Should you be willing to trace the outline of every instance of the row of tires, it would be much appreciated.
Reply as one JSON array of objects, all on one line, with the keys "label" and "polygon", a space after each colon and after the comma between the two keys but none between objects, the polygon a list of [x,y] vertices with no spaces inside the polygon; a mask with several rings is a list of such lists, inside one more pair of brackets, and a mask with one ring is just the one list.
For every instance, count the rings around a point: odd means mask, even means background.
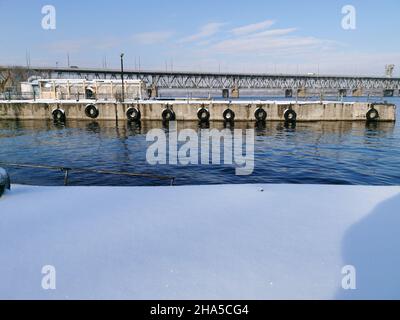
[{"label": "row of tires", "polygon": [[[141,111],[136,107],[130,107],[126,113],[126,117],[129,121],[136,122],[141,121]],[[99,117],[99,110],[95,105],[91,104],[86,106],[85,110],[85,114],[88,118],[95,119]],[[167,122],[176,120],[175,112],[168,106],[163,111],[161,115],[163,121]],[[200,122],[208,122],[210,119],[210,111],[203,106],[197,112],[197,117]],[[254,112],[254,116],[257,122],[263,122],[267,120],[267,112],[262,107],[258,107]],[[290,108],[284,111],[284,118],[286,122],[296,122],[297,118],[297,113],[292,109]],[[60,109],[55,109],[52,114],[54,121],[63,122],[67,119],[64,110]],[[379,113],[373,106],[366,114],[367,121],[375,121],[379,119]],[[227,122],[233,122],[235,119],[235,112],[231,109],[227,108],[223,113],[223,119]]]}]

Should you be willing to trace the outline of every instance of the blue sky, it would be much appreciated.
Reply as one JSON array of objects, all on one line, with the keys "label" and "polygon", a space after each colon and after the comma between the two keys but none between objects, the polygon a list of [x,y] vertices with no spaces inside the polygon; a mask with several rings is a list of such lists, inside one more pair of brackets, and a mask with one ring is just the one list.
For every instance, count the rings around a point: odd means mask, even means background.
[{"label": "blue sky", "polygon": [[[30,54],[31,65],[67,65],[67,53],[73,66],[101,67],[106,59],[108,67],[118,67],[120,52],[125,52],[125,66],[130,69],[139,66],[139,58],[142,69],[165,69],[202,71],[303,73],[310,72],[337,74],[382,74],[386,63],[398,64],[395,74],[400,75],[400,45],[397,40],[400,27],[400,2],[396,0],[299,1],[291,0],[270,1],[262,0],[234,1],[217,0],[187,1],[170,0],[134,1],[74,1],[0,0],[0,34],[2,41],[0,56],[0,64],[26,65],[26,51]],[[41,12],[43,5],[53,5],[56,10],[56,30],[45,30],[40,26],[43,16]],[[341,25],[343,15],[341,11],[343,6],[349,4],[356,8],[356,30],[344,30]]]}]

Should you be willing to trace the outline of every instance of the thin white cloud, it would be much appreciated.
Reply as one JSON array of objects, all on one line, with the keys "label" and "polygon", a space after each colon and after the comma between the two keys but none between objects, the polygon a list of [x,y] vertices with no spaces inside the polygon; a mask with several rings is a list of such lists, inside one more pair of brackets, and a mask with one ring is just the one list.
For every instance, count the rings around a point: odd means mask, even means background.
[{"label": "thin white cloud", "polygon": [[135,34],[133,37],[133,40],[140,43],[141,44],[146,45],[150,45],[162,43],[167,41],[173,36],[174,32],[170,31],[156,31],[152,32],[147,32]]},{"label": "thin white cloud", "polygon": [[221,27],[225,25],[224,23],[212,22],[214,23],[209,23],[201,27],[198,33],[191,35],[179,40],[178,43],[186,43],[204,39],[210,37],[214,35],[220,31]]},{"label": "thin white cloud", "polygon": [[244,35],[266,29],[272,26],[275,22],[274,20],[265,20],[265,21],[257,23],[251,24],[236,28],[232,29],[231,32],[235,35]]},{"label": "thin white cloud", "polygon": [[[234,37],[229,39],[223,40],[213,45],[211,49],[219,53],[227,54],[232,53],[237,55],[242,54],[269,55],[272,53],[278,54],[279,53],[286,52],[290,49],[289,53],[295,54],[298,51],[302,51],[305,49],[314,49],[319,46],[322,48],[333,44],[328,41],[309,36],[297,36],[292,34],[298,29],[294,28],[287,28],[283,29],[275,29],[252,33]],[[258,28],[253,28],[254,30]]]},{"label": "thin white cloud", "polygon": [[289,34],[294,32],[298,29],[294,28],[287,28],[283,29],[276,29],[268,30],[256,33],[249,34],[247,37],[250,38],[259,38],[268,37],[281,36]]},{"label": "thin white cloud", "polygon": [[[227,24],[214,22],[202,26],[197,33],[176,41],[172,31],[160,31],[140,33],[128,37],[114,38],[75,39],[55,42],[47,45],[50,52],[58,54],[86,52],[88,46],[98,49],[106,48],[134,47],[135,44],[160,44],[170,40],[172,45],[168,47],[168,55],[174,58],[174,69],[194,70],[222,70],[228,72],[260,72],[297,73],[318,72],[328,74],[373,74],[382,75],[384,71],[384,64],[400,62],[400,53],[359,52],[355,50],[351,43],[345,44],[300,33],[297,28],[280,28],[272,27],[272,20],[241,26],[234,29],[222,27]],[[76,62],[85,66],[92,58]],[[176,45],[184,42],[187,45]],[[397,69],[396,74],[400,73]]]},{"label": "thin white cloud", "polygon": [[[281,49],[291,48],[295,50],[300,47],[309,47],[317,45],[322,43],[320,40],[312,37],[289,37],[285,38],[278,38],[258,39],[260,38],[249,39],[227,40],[217,44],[212,48],[216,49],[219,53],[232,53],[237,54],[241,53],[266,54],[271,54],[272,49],[276,52]],[[297,53],[293,50],[293,54]]]}]

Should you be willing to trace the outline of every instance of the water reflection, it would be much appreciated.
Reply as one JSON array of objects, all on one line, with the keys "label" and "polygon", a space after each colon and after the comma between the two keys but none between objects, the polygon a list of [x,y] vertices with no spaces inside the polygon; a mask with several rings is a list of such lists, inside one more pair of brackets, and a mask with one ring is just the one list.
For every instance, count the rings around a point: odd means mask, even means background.
[{"label": "water reflection", "polygon": [[[276,131],[296,128],[309,131],[336,134],[343,134],[351,131],[355,132],[359,132],[363,131],[373,133],[383,134],[392,133],[395,127],[395,122],[372,122],[368,123],[361,121],[334,121],[308,122],[288,123],[277,121],[256,122],[250,121],[242,121],[233,123],[226,123],[221,121],[200,123],[197,121],[180,121],[176,123],[178,131],[184,129],[191,129],[195,130],[200,129],[213,128],[221,130],[225,128],[233,127],[236,129],[257,129],[257,132],[263,135]],[[15,131],[19,132],[32,130],[37,132],[42,131],[50,131],[56,129],[84,129],[88,132],[97,133],[101,131],[112,136],[112,132],[116,132],[120,129],[136,134],[146,134],[149,130],[154,129],[164,128],[168,131],[168,126],[163,121],[142,121],[138,122],[114,121],[69,121],[65,124],[39,120],[0,120],[0,129],[3,135],[5,131]]]},{"label": "water reflection", "polygon": [[[400,140],[399,128],[392,122],[381,122],[375,123],[335,121],[329,122],[311,122],[294,124],[268,121],[264,123],[246,122],[235,122],[234,125],[221,122],[200,123],[196,121],[177,122],[177,130],[192,129],[198,132],[205,129],[230,129],[255,130],[255,170],[253,175],[241,177],[235,176],[235,167],[231,165],[193,165],[187,166],[173,165],[151,166],[146,162],[146,150],[151,143],[146,141],[146,134],[152,129],[162,129],[168,134],[169,128],[161,121],[143,121],[138,123],[121,121],[69,121],[65,124],[55,124],[51,121],[15,121],[1,120],[0,125],[0,161],[56,165],[147,173],[176,176],[176,184],[252,183],[313,183],[395,185],[400,184]],[[86,174],[71,177],[71,184],[96,185],[153,185],[162,183],[139,178],[107,177]],[[16,182],[49,185],[60,185],[61,177],[55,177],[48,172],[35,172],[25,170],[12,170],[12,177]]]},{"label": "water reflection", "polygon": [[96,134],[100,133],[100,124],[97,122],[94,121],[89,123],[86,126],[86,131],[92,133],[96,133]]}]

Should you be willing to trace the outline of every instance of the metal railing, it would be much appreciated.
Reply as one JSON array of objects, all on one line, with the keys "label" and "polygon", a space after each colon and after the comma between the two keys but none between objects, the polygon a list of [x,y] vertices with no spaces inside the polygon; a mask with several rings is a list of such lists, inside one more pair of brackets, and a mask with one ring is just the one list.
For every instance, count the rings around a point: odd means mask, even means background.
[{"label": "metal railing", "polygon": [[8,101],[15,100],[34,100],[38,99],[38,95],[34,93],[27,93],[9,92],[2,92],[4,93],[0,93],[0,100]]},{"label": "metal railing", "polygon": [[68,186],[69,176],[71,171],[83,173],[90,173],[110,175],[118,175],[130,177],[136,177],[161,180],[166,180],[170,181],[170,185],[173,186],[175,182],[175,177],[169,176],[151,174],[126,172],[105,170],[97,169],[77,168],[71,167],[58,166],[40,165],[30,164],[10,163],[0,162],[0,166],[6,167],[19,168],[41,169],[45,169],[50,170],[59,171],[63,172],[64,176],[64,186]]},{"label": "metal railing", "polygon": [[[82,93],[73,93],[69,94],[63,93],[59,93],[55,100],[71,100],[79,102],[81,100],[105,101],[114,102],[118,102],[122,101],[122,97],[117,94],[112,95],[110,94],[94,94],[89,96]],[[11,91],[13,92],[6,92],[0,93],[0,101],[24,100],[28,100],[33,101],[41,99],[40,95],[36,93],[23,93],[17,92]],[[129,93],[125,95],[125,100],[140,100],[137,95],[130,95]]]}]

